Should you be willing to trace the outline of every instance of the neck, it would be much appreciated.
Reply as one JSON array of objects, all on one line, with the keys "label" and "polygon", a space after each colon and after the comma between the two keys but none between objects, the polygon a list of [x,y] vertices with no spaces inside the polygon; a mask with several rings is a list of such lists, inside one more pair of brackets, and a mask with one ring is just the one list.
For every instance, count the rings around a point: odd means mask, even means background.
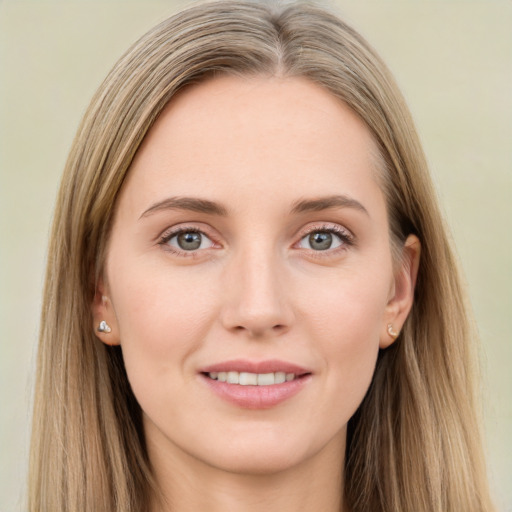
[{"label": "neck", "polygon": [[226,512],[242,510],[246,512],[298,512],[316,510],[324,512],[339,512],[344,510],[342,497],[344,440],[336,443],[334,447],[331,443],[319,453],[295,466],[279,471],[263,474],[248,474],[234,473],[207,465],[187,454],[178,452],[169,457],[169,453],[163,454],[154,446],[148,445],[149,454],[160,491],[160,496],[152,501],[151,512],[179,512],[205,510],[212,512]]}]

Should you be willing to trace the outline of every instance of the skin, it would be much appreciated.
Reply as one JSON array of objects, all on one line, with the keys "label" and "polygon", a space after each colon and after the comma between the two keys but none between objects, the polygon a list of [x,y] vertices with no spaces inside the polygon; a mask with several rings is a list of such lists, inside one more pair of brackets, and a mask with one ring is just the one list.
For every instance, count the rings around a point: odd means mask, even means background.
[{"label": "skin", "polygon": [[[387,329],[389,323],[398,333],[411,307],[420,251],[418,239],[410,235],[403,248],[403,262],[392,262],[385,199],[376,177],[374,140],[361,120],[344,104],[317,85],[300,78],[222,77],[192,87],[179,94],[167,107],[140,147],[118,201],[104,274],[93,305],[95,325],[106,319],[113,331],[97,335],[107,344],[121,344],[129,380],[142,409],[149,456],[164,497],[153,501],[153,510],[193,510],[342,511],[341,481],[347,422],[360,404],[372,379],[378,351],[394,342]],[[202,367],[232,359],[262,360],[281,359],[308,369],[312,376],[299,393],[272,408],[252,410],[229,403],[212,392],[199,372]],[[199,198],[220,204],[222,212],[194,211],[181,207],[153,207],[171,197]],[[202,244],[198,250],[184,251],[169,233],[179,228],[203,232]],[[343,195],[346,204],[320,205],[317,210],[293,211],[298,202],[334,196]],[[311,241],[309,234],[334,230],[331,249],[319,250]]]}]

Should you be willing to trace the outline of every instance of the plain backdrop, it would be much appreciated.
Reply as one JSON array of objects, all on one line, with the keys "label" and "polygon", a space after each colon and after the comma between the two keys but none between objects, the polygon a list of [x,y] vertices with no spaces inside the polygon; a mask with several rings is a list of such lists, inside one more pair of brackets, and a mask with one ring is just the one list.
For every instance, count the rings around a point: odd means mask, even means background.
[{"label": "plain backdrop", "polygon": [[[449,222],[466,277],[482,340],[482,361],[485,373],[483,388],[487,449],[492,487],[500,510],[512,510],[512,317],[512,2],[496,0],[337,0],[340,13],[369,39],[392,69],[410,105],[424,145],[444,211]],[[141,0],[95,1],[0,0],[0,447],[0,512],[23,511],[33,377],[47,239],[58,182],[74,133],[91,96],[117,58],[140,35],[186,2]]]}]

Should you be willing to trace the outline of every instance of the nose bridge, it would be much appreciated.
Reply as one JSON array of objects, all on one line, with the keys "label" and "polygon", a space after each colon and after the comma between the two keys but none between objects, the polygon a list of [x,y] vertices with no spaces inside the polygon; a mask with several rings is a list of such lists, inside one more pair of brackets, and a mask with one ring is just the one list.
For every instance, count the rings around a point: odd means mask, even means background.
[{"label": "nose bridge", "polygon": [[228,298],[224,305],[223,321],[226,329],[244,331],[253,336],[260,336],[265,334],[282,332],[288,329],[293,318],[291,306],[283,283],[284,279],[283,266],[277,253],[272,245],[268,243],[264,244],[251,243],[237,254],[231,262],[227,271],[229,275],[227,282],[229,289],[226,294]]}]

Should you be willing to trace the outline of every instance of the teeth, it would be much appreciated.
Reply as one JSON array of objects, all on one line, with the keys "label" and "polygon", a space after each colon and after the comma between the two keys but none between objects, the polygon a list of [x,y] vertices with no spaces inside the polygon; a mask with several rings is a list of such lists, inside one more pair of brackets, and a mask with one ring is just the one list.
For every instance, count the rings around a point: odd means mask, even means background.
[{"label": "teeth", "polygon": [[212,379],[222,382],[226,382],[230,384],[267,386],[292,381],[297,377],[292,373],[279,372],[262,374],[258,374],[246,372],[241,372],[231,371],[229,372],[211,372],[207,375]]},{"label": "teeth", "polygon": [[239,382],[239,373],[234,371],[231,371],[227,373],[227,382],[231,384],[238,384]]},{"label": "teeth", "polygon": [[[286,374],[283,372],[276,372],[275,375],[275,384],[277,384],[284,383],[286,380]],[[292,373],[291,375],[293,375]]]},{"label": "teeth", "polygon": [[240,371],[239,378],[239,384],[242,385],[257,385],[258,383],[258,375],[253,373],[241,372]]},{"label": "teeth", "polygon": [[275,377],[274,373],[268,373],[266,374],[258,374],[257,377],[258,385],[261,386],[271,385],[275,384]]}]

